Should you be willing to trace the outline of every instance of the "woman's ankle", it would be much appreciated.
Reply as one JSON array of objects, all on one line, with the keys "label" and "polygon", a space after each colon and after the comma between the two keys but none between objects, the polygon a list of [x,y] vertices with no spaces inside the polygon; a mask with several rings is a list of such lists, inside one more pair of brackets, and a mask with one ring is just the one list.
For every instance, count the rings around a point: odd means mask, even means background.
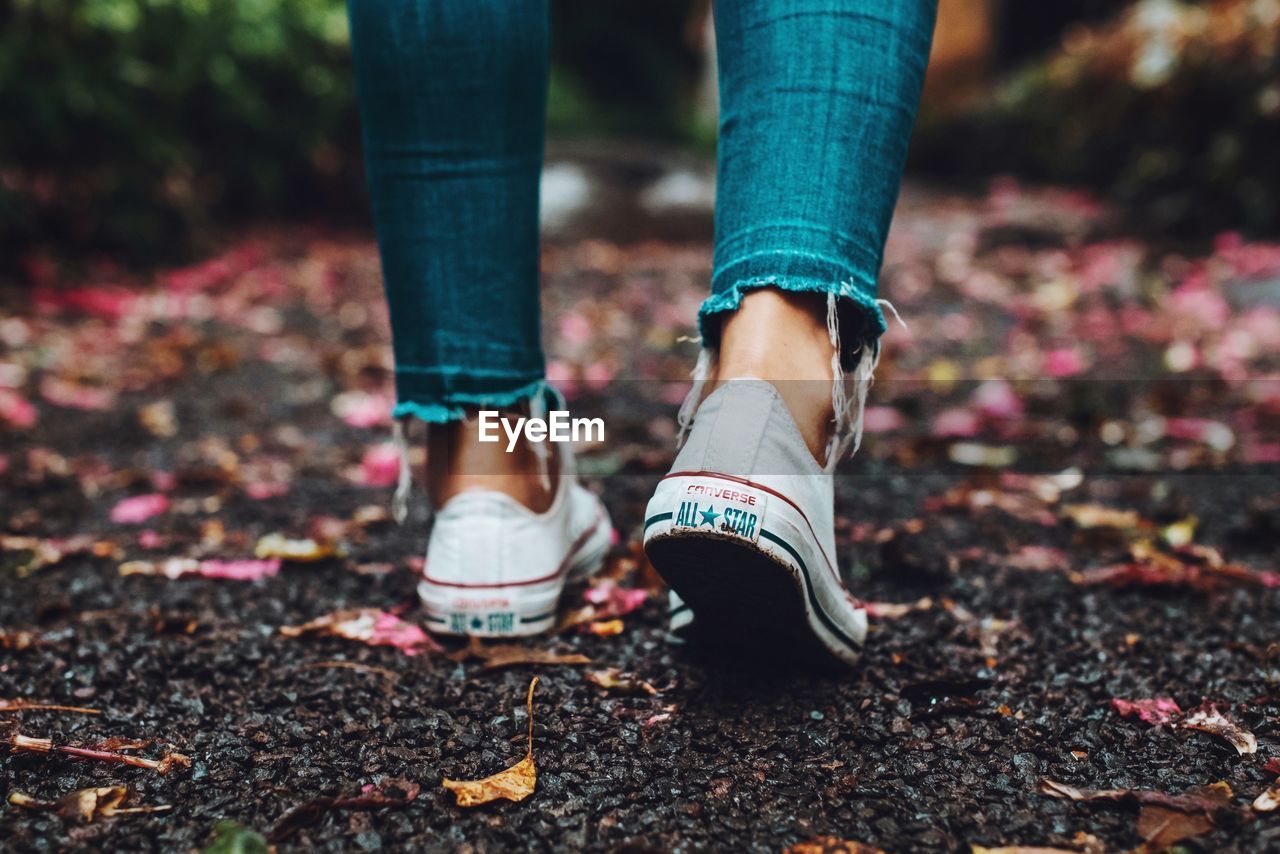
[{"label": "woman's ankle", "polygon": [[827,301],[823,294],[789,292],[766,288],[752,291],[744,296],[740,307],[723,321],[715,382],[744,377],[754,377],[774,384],[800,430],[811,453],[820,461],[824,460],[834,420],[831,387],[834,377],[832,366],[833,350],[827,327]]},{"label": "woman's ankle", "polygon": [[[526,441],[520,441],[508,452],[506,442],[480,442],[476,419],[470,416],[467,420],[432,426],[428,432],[427,483],[428,494],[434,506],[441,507],[455,496],[467,491],[492,491],[506,494],[535,512],[544,512],[552,504],[557,484],[558,472],[553,447],[547,444],[549,457],[544,466],[533,449]],[[541,476],[544,469],[548,475],[547,481]]]}]

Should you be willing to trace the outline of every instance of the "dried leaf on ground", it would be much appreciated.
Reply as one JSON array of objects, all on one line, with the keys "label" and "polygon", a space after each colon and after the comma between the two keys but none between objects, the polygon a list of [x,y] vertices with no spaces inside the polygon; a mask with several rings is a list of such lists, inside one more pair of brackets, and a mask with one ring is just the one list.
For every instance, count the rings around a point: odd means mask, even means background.
[{"label": "dried leaf on ground", "polygon": [[1141,586],[1162,586],[1209,590],[1222,583],[1248,583],[1270,588],[1280,586],[1280,576],[1272,572],[1254,570],[1244,566],[1227,563],[1216,549],[1195,545],[1183,546],[1171,551],[1162,551],[1149,539],[1140,539],[1130,544],[1131,560],[1116,564],[1088,569],[1072,575],[1076,583],[1089,585],[1106,583],[1116,587]]},{"label": "dried leaf on ground", "polygon": [[1181,794],[1170,794],[1156,791],[1129,789],[1107,789],[1103,790],[1083,789],[1048,779],[1043,779],[1039,788],[1040,793],[1051,797],[1064,798],[1079,802],[1094,801],[1134,802],[1145,806],[1149,805],[1190,812],[1198,811],[1208,813],[1231,809],[1230,800],[1234,794],[1228,784],[1221,782],[1191,790]]},{"label": "dried leaf on ground", "polygon": [[160,576],[171,579],[192,575],[210,578],[243,581],[252,581],[277,575],[281,567],[280,559],[212,560],[198,560],[190,558],[171,558],[159,562],[135,560],[119,565],[120,575],[139,575]]},{"label": "dried leaf on ground", "polygon": [[1157,806],[1143,806],[1140,811],[1137,826],[1138,834],[1145,842],[1142,851],[1162,852],[1182,841],[1202,835],[1213,829],[1214,823],[1211,817],[1201,812],[1188,812]]},{"label": "dried leaf on ground", "polygon": [[212,841],[203,849],[202,854],[268,854],[269,848],[266,839],[259,833],[234,820],[223,820],[215,823]]},{"label": "dried leaf on ground", "polygon": [[1280,808],[1280,784],[1262,792],[1252,803],[1252,808],[1257,812],[1270,812]]},{"label": "dried leaf on ground", "polygon": [[[272,842],[279,842],[289,838],[302,828],[316,823],[328,812],[336,810],[371,810],[406,806],[420,794],[420,785],[409,781],[395,779],[383,781],[375,791],[372,786],[366,786],[358,796],[326,796],[313,799],[286,812],[277,823],[269,837]],[[395,796],[386,794],[390,790],[400,791],[403,795]]]},{"label": "dried leaf on ground", "polygon": [[536,770],[533,755],[533,696],[539,678],[535,676],[529,686],[527,700],[529,723],[528,750],[524,759],[504,771],[480,780],[470,781],[457,781],[446,778],[442,781],[443,788],[454,792],[458,806],[467,807],[481,805],[499,799],[505,799],[515,802],[521,801],[533,793],[536,787]]},{"label": "dried leaf on ground", "polygon": [[623,672],[618,667],[612,667],[601,670],[589,671],[584,675],[587,681],[603,689],[622,694],[646,694],[654,696],[661,692],[650,683],[639,678],[636,674]]},{"label": "dried leaf on ground", "polygon": [[784,854],[886,854],[882,849],[856,841],[846,840],[828,836],[821,836],[807,841],[796,843],[785,849]]},{"label": "dried leaf on ground", "polygon": [[424,652],[443,652],[435,640],[417,625],[406,621],[391,613],[372,608],[339,610],[297,626],[282,626],[279,630],[283,636],[294,638],[307,634],[340,637],[356,641],[372,646],[393,646],[407,655],[414,655]]},{"label": "dried leaf on ground", "polygon": [[1004,846],[989,848],[975,844],[971,846],[971,854],[1104,854],[1106,847],[1097,837],[1082,831],[1077,833],[1071,843],[1076,847],[1068,848],[1041,846]]},{"label": "dried leaf on ground", "polygon": [[13,632],[0,632],[0,648],[8,650],[19,651],[25,650],[31,647],[36,641],[36,635],[28,631],[17,631]]},{"label": "dried leaf on ground", "polygon": [[1131,701],[1118,698],[1112,698],[1111,702],[1113,709],[1123,717],[1127,718],[1136,716],[1142,721],[1152,725],[1161,725],[1171,723],[1183,713],[1174,699],[1161,697]]},{"label": "dried leaf on ground", "polygon": [[162,812],[172,809],[171,805],[140,806],[130,807],[123,806],[131,795],[125,786],[85,788],[71,792],[53,801],[40,800],[17,791],[11,792],[8,798],[9,803],[26,809],[56,811],[65,818],[78,818],[88,824],[99,818],[108,818],[119,815]]},{"label": "dried leaf on ground", "polygon": [[20,579],[42,569],[56,565],[68,557],[75,555],[91,554],[97,557],[112,557],[119,553],[118,545],[108,540],[100,540],[88,535],[78,535],[62,539],[43,539],[32,537],[2,535],[0,539],[0,553],[30,553],[25,560],[19,560],[7,565]]},{"label": "dried leaf on ground", "polygon": [[1240,755],[1249,755],[1257,752],[1257,740],[1254,734],[1226,716],[1213,703],[1206,703],[1191,712],[1176,725],[1182,728],[1198,730],[1222,737],[1232,744]]},{"label": "dried leaf on ground", "polygon": [[544,665],[586,665],[592,663],[591,659],[579,653],[556,653],[549,650],[532,648],[516,645],[498,645],[485,648],[479,656],[483,662],[482,669],[491,670],[531,664]]}]

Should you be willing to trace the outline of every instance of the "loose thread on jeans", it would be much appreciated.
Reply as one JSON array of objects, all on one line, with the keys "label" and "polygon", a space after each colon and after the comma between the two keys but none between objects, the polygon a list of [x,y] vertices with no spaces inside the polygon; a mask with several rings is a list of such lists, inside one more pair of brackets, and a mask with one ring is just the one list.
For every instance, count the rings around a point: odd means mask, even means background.
[{"label": "loose thread on jeans", "polygon": [[705,347],[700,352],[691,375],[692,384],[678,411],[677,422],[679,429],[676,446],[681,448],[692,425],[697,409],[701,402],[705,387],[714,369],[717,357],[713,351]]},{"label": "loose thread on jeans", "polygon": [[[868,395],[881,354],[881,348],[878,340],[862,342],[857,351],[858,359],[853,368],[851,377],[847,376],[843,368],[838,316],[838,300],[835,292],[828,292],[827,325],[829,338],[833,348],[832,365],[833,378],[832,397],[835,425],[828,446],[824,469],[829,472],[833,471],[848,447],[852,445],[851,455],[857,453],[860,448],[864,430],[866,403]],[[897,320],[906,328],[906,324],[889,300],[877,300],[877,305],[887,305]],[[853,383],[852,398],[847,388],[848,381]]]},{"label": "loose thread on jeans", "polygon": [[[546,443],[542,442],[531,442],[530,446],[536,458],[537,462],[539,481],[543,488],[549,492],[552,487],[549,471],[550,453]],[[546,399],[547,393],[546,382],[539,384],[529,401],[530,419],[546,420],[548,407]]]},{"label": "loose thread on jeans", "polygon": [[404,416],[393,420],[393,439],[399,458],[399,466],[397,484],[392,500],[392,516],[396,522],[402,524],[407,517],[408,501],[412,485],[412,475],[409,448],[406,434],[405,423],[409,417]]},{"label": "loose thread on jeans", "polygon": [[838,305],[837,294],[833,291],[827,294],[827,311],[826,322],[829,339],[832,349],[831,363],[832,379],[831,397],[834,416],[833,432],[828,445],[824,468],[829,471],[833,469],[840,452],[846,425],[847,413],[849,404],[844,386],[844,382],[841,345],[838,323]]},{"label": "loose thread on jeans", "polygon": [[910,328],[893,304],[887,299],[875,299],[876,305],[887,307],[895,319],[902,327],[906,331],[910,334]]}]

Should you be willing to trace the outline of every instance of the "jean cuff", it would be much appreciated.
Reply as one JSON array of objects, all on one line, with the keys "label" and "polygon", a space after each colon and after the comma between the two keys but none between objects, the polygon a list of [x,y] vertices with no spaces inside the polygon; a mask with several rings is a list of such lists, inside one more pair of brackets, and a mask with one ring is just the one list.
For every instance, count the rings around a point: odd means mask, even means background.
[{"label": "jean cuff", "polygon": [[442,391],[434,389],[427,393],[423,393],[421,374],[402,374],[397,372],[397,390],[398,402],[393,411],[393,418],[399,419],[412,417],[430,424],[440,424],[463,420],[473,411],[479,408],[496,409],[508,408],[546,393],[548,388],[545,378],[538,378],[506,391],[487,392],[462,390]]},{"label": "jean cuff", "polygon": [[718,315],[738,310],[747,291],[771,288],[789,292],[822,294],[834,293],[839,297],[841,360],[847,369],[857,361],[857,355],[865,345],[874,344],[887,329],[884,315],[876,300],[875,282],[864,283],[851,276],[843,280],[814,278],[810,276],[764,275],[738,279],[703,302],[698,313],[698,325],[704,348],[718,351],[723,318]]}]

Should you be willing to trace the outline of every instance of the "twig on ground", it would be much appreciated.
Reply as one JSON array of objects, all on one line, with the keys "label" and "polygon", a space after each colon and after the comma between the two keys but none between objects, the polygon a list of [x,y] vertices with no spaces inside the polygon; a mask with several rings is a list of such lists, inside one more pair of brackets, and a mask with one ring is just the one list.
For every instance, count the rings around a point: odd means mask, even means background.
[{"label": "twig on ground", "polygon": [[23,751],[44,753],[55,752],[75,757],[119,764],[125,764],[150,769],[164,776],[176,767],[190,767],[191,761],[186,755],[172,752],[165,753],[160,759],[154,760],[114,751],[86,748],[55,744],[52,739],[31,737],[15,732],[10,739],[11,750],[15,752]]},{"label": "twig on ground", "polygon": [[28,711],[62,711],[72,713],[95,715],[100,715],[101,711],[93,708],[43,703],[34,703],[20,698],[15,700],[0,699],[0,713]]}]

